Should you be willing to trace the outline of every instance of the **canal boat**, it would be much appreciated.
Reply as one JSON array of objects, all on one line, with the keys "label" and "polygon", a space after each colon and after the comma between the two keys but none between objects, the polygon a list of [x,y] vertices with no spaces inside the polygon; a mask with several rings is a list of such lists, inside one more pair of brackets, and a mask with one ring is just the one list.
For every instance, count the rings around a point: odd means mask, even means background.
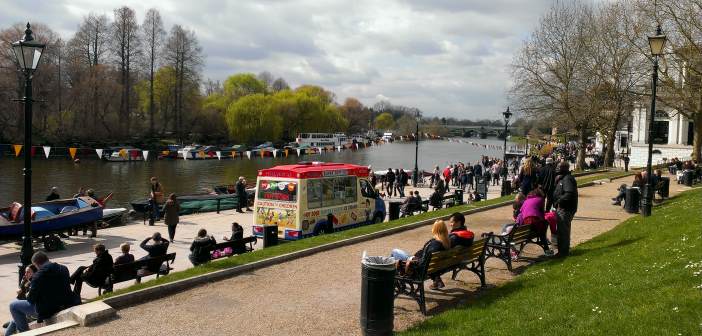
[{"label": "canal boat", "polygon": [[[75,228],[82,227],[95,223],[103,218],[103,209],[95,199],[88,197],[80,197],[72,199],[66,199],[35,203],[31,207],[32,224],[32,236],[42,239],[47,250],[55,250],[60,242],[54,234],[68,231]],[[7,240],[20,239],[24,232],[24,208],[22,204],[15,202],[8,207],[0,209],[0,239]]]},{"label": "canal boat", "polygon": [[[179,214],[184,215],[196,213],[211,212],[224,210],[235,209],[239,200],[235,193],[216,193],[207,193],[186,195],[178,196],[177,199],[180,206]],[[130,201],[130,204],[135,212],[140,213],[145,215],[149,214],[151,210],[151,206],[148,198]],[[249,198],[253,201],[253,191],[247,191]]]},{"label": "canal boat", "polygon": [[128,162],[145,161],[142,154],[142,150],[137,148],[121,148],[121,149],[113,151],[104,159],[110,162]]},{"label": "canal boat", "polygon": [[296,138],[296,142],[301,146],[305,145],[317,148],[321,147],[326,148],[326,147],[335,148],[339,146],[344,146],[352,143],[351,139],[343,133],[299,133]]}]

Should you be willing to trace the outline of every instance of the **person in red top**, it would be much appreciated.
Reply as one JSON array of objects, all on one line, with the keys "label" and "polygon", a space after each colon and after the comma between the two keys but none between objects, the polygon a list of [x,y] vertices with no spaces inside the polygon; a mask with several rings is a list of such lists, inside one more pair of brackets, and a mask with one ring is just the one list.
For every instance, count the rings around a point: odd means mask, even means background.
[{"label": "person in red top", "polygon": [[449,239],[451,243],[451,247],[462,246],[468,246],[472,245],[474,238],[474,233],[466,228],[465,223],[465,218],[463,214],[457,212],[452,214],[449,220],[449,224],[451,225],[451,230],[449,235]]},{"label": "person in red top", "polygon": [[449,188],[449,184],[451,180],[451,168],[452,167],[448,166],[443,170],[442,174],[444,179],[445,185],[445,191],[448,192]]}]

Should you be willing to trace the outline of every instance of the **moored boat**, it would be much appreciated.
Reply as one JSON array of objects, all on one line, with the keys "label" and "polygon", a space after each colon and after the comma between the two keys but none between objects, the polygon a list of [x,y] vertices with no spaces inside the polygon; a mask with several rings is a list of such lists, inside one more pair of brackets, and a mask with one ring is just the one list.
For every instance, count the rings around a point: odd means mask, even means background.
[{"label": "moored boat", "polygon": [[[86,197],[80,197],[73,199],[66,199],[36,203],[31,206],[32,216],[32,234],[35,236],[42,236],[64,231],[81,226],[93,223],[103,218],[103,209],[94,198]],[[15,202],[9,207],[0,209],[0,238],[5,239],[13,239],[20,238],[23,234],[24,230],[23,219],[24,208],[22,204]]]}]

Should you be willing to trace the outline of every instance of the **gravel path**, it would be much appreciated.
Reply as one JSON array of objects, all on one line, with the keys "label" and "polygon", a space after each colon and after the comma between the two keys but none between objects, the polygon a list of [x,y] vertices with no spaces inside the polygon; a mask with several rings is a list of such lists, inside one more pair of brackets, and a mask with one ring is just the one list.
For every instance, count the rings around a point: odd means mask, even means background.
[{"label": "gravel path", "polygon": [[[420,248],[431,234],[428,226],[398,234],[333,250],[296,260],[197,288],[171,296],[120,311],[117,318],[99,326],[64,330],[58,335],[163,335],[178,334],[201,335],[224,334],[260,335],[359,335],[360,285],[360,257],[364,250],[370,255],[388,254],[394,246],[412,251]],[[580,189],[580,209],[573,223],[572,234],[573,244],[578,244],[612,228],[630,216],[619,207],[610,205],[610,199],[622,182],[631,183],[631,177],[602,185]],[[433,314],[456,303],[471,299],[478,293],[479,279],[470,272],[462,272],[456,282],[445,276],[446,288],[440,292],[427,290],[428,314]],[[469,228],[478,233],[498,230],[511,217],[511,206],[470,215],[467,219]],[[415,301],[401,296],[395,302],[395,330],[402,330],[422,320],[422,316]],[[489,287],[508,281],[514,277],[501,262],[491,259],[487,263],[486,279]],[[536,256],[541,253],[539,247],[528,247],[527,255]],[[671,196],[677,193],[683,188],[671,184]],[[516,266],[525,266],[527,262],[518,262]]]}]

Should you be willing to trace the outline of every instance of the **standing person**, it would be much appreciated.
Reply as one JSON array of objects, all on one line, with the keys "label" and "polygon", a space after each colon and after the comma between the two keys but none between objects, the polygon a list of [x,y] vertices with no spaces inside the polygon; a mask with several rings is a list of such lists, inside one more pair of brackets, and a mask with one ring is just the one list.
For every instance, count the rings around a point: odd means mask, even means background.
[{"label": "standing person", "polygon": [[558,176],[554,193],[554,206],[556,207],[557,223],[557,242],[558,250],[557,257],[564,257],[569,255],[571,223],[574,216],[577,211],[578,203],[578,193],[577,182],[570,172],[570,167],[567,161],[561,161],[558,166]]},{"label": "standing person", "polygon": [[466,168],[466,180],[467,190],[470,191],[474,186],[474,180],[473,167],[468,164]]},{"label": "standing person", "polygon": [[391,168],[389,168],[387,174],[386,172],[386,176],[387,188],[386,188],[388,195],[388,197],[392,197],[394,193],[394,184],[396,179],[396,175],[395,174]]},{"label": "standing person", "polygon": [[495,161],[491,168],[492,178],[493,182],[492,184],[493,186],[498,185],[500,184],[499,180],[501,179],[499,178],[500,174],[502,165],[499,161]]},{"label": "standing person", "polygon": [[476,162],[476,163],[473,167],[473,172],[475,177],[478,178],[482,176],[482,167],[480,164],[480,162]]},{"label": "standing person", "polygon": [[409,180],[409,174],[405,171],[402,169],[400,169],[398,175],[400,178],[400,183],[398,184],[399,188],[400,197],[405,197],[405,191],[404,193],[405,188],[408,184]]},{"label": "standing person", "polygon": [[628,155],[624,155],[623,159],[624,163],[625,172],[628,172],[629,170],[629,165],[630,159]]},{"label": "standing person", "polygon": [[545,165],[540,169],[539,176],[539,184],[545,196],[546,200],[546,211],[550,211],[553,204],[553,194],[555,189],[556,169],[554,163],[553,158],[550,157],[545,159]]},{"label": "standing person", "polygon": [[528,195],[538,181],[536,172],[531,158],[525,159],[518,177],[519,185],[520,190],[523,194]]},{"label": "standing person", "polygon": [[[80,303],[80,299],[72,293],[69,282],[69,274],[68,269],[64,266],[50,261],[47,255],[43,252],[39,251],[34,254],[31,260],[37,271],[32,278],[29,291],[26,300],[15,300],[10,303],[9,308],[12,319],[9,327],[15,328],[16,331],[23,332],[29,330],[28,319],[32,317],[42,320],[49,318],[60,311]],[[6,330],[7,335],[11,334]]]},{"label": "standing person", "polygon": [[175,194],[171,193],[168,198],[164,205],[163,209],[164,215],[164,221],[168,228],[169,240],[171,243],[174,242],[174,239],[176,231],[176,227],[179,222],[179,215],[180,207]]},{"label": "standing person", "polygon": [[428,187],[432,188],[439,182],[440,178],[440,170],[438,164],[434,169],[432,173],[430,181],[430,186]]},{"label": "standing person", "polygon": [[[105,284],[105,280],[113,273],[113,259],[103,244],[96,244],[94,247],[94,252],[96,256],[90,266],[79,266],[76,270],[70,277],[70,283],[74,285],[73,292],[78,296],[80,296],[83,282],[87,282],[91,287],[97,287]],[[107,289],[107,291],[111,291],[111,289]]]},{"label": "standing person", "polygon": [[150,195],[151,211],[151,215],[150,225],[153,225],[154,222],[160,220],[159,204],[164,204],[164,190],[157,177],[151,177],[150,182]]},{"label": "standing person", "polygon": [[240,176],[235,186],[238,203],[237,204],[237,212],[242,213],[244,212],[240,208],[245,207],[247,211],[253,211],[249,208],[248,201],[248,196],[246,190],[246,181],[244,177]]},{"label": "standing person", "polygon": [[46,198],[45,200],[47,201],[51,201],[60,199],[60,195],[58,193],[58,188],[54,186],[54,187],[51,188],[50,193]]},{"label": "standing person", "polygon": [[443,174],[444,184],[444,192],[448,192],[449,191],[449,187],[451,180],[451,168],[452,167],[448,166],[443,170],[442,176]]}]

